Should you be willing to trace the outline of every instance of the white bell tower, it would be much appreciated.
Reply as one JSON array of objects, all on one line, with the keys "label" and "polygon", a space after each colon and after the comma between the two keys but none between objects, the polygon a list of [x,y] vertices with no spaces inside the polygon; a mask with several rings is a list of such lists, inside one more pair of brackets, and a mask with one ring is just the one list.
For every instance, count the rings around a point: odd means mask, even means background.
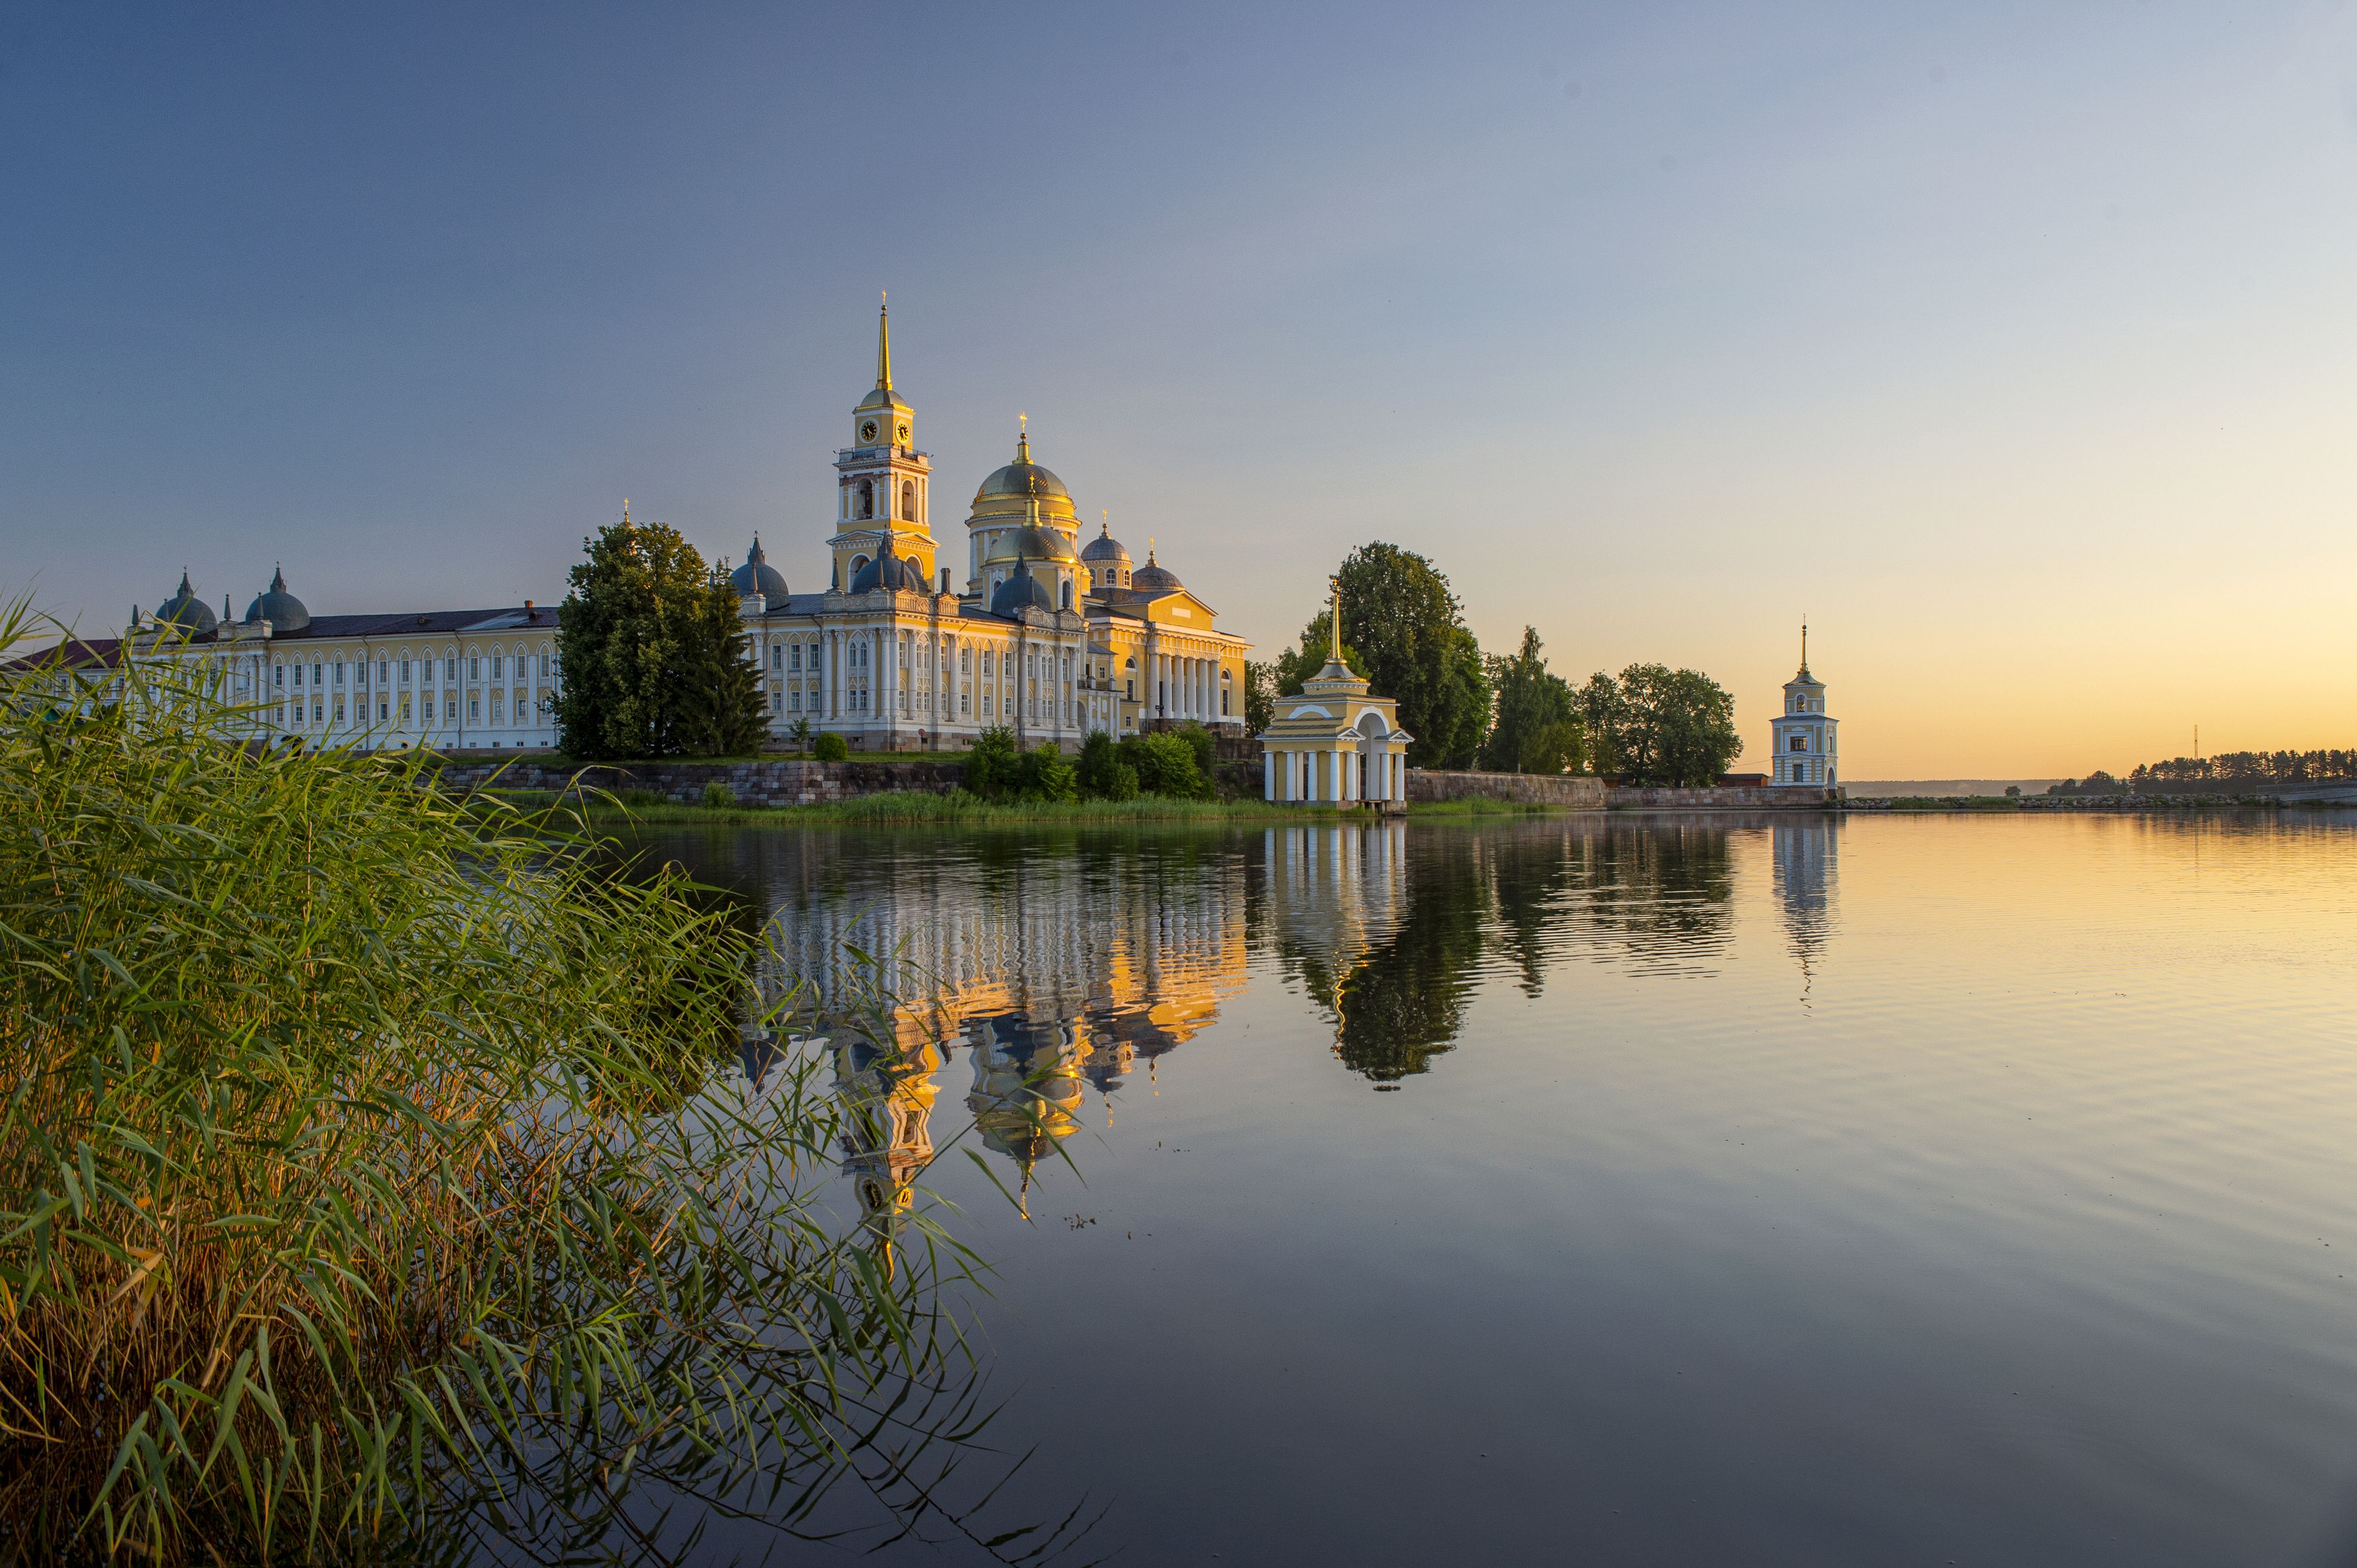
[{"label": "white bell tower", "polygon": [[876,558],[888,537],[895,555],[918,562],[930,584],[933,577],[935,547],[929,527],[930,459],[913,447],[913,410],[892,386],[888,306],[879,310],[877,382],[853,410],[853,445],[837,453],[838,502],[836,531],[829,542],[834,553],[834,590],[847,590],[859,566]]},{"label": "white bell tower", "polygon": [[1837,721],[1825,714],[1824,686],[1810,673],[1806,658],[1806,622],[1802,627],[1801,662],[1797,676],[1785,683],[1783,709],[1772,725],[1771,785],[1832,788],[1838,785]]}]

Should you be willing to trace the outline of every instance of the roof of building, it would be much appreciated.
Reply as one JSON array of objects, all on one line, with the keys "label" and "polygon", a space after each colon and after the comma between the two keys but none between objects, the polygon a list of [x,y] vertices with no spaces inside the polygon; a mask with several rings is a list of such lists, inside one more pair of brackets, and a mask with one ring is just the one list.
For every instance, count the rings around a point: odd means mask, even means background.
[{"label": "roof of building", "polygon": [[754,538],[745,564],[732,572],[730,579],[732,586],[741,598],[758,593],[767,599],[785,599],[791,595],[783,574],[768,564],[757,533]]},{"label": "roof of building", "polygon": [[1101,522],[1101,532],[1098,538],[1088,542],[1081,552],[1081,560],[1092,565],[1102,563],[1114,563],[1126,566],[1132,559],[1125,547],[1109,534],[1109,523]]},{"label": "roof of building", "polygon": [[1129,586],[1135,591],[1154,592],[1178,589],[1183,585],[1179,578],[1168,569],[1160,567],[1154,553],[1150,548],[1148,564],[1145,566],[1138,568],[1132,574]]},{"label": "roof of building", "polygon": [[1034,561],[1046,563],[1067,564],[1076,559],[1071,542],[1061,532],[1044,527],[1028,524],[1000,535],[985,557],[986,561]]},{"label": "roof of building", "polygon": [[306,626],[290,633],[274,625],[273,644],[287,640],[307,641],[343,639],[395,639],[405,636],[489,633],[516,630],[554,632],[559,618],[554,607],[529,605],[482,609],[341,615],[310,618]]},{"label": "roof of building", "polygon": [[991,612],[1001,616],[1017,614],[1028,607],[1053,611],[1056,607],[1053,592],[1026,567],[1018,567],[1014,574],[997,585],[991,597]]},{"label": "roof of building", "polygon": [[219,618],[193,591],[188,575],[185,569],[176,594],[158,607],[155,614],[156,621],[177,625],[192,636],[212,631],[218,624]]},{"label": "roof of building", "polygon": [[265,618],[271,622],[274,635],[286,635],[302,631],[310,625],[312,617],[303,603],[286,589],[282,568],[275,568],[271,585],[250,604],[243,619],[246,624],[257,624]]}]

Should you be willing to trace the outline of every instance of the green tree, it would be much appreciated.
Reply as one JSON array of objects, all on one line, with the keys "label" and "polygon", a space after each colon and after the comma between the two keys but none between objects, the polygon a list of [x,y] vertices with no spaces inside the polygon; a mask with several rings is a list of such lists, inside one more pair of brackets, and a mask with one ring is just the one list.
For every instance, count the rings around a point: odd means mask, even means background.
[{"label": "green tree", "polygon": [[1122,759],[1118,745],[1108,731],[1092,731],[1084,740],[1076,771],[1081,790],[1090,798],[1120,800],[1134,799],[1141,790],[1136,769]]},{"label": "green tree", "polygon": [[1612,736],[1618,772],[1632,781],[1704,787],[1715,781],[1743,746],[1734,725],[1732,695],[1700,671],[1637,662],[1624,669],[1617,682],[1618,723]]},{"label": "green tree", "polygon": [[788,730],[789,737],[793,741],[798,751],[807,755],[811,750],[813,734],[813,726],[807,715],[794,719]]},{"label": "green tree", "polygon": [[760,693],[732,589],[711,575],[698,553],[669,526],[625,521],[585,541],[585,558],[570,573],[570,592],[560,610],[558,639],[565,682],[555,705],[561,748],[583,760],[744,753],[757,747],[763,722]]},{"label": "green tree", "polygon": [[[1275,696],[1300,694],[1307,679],[1313,677],[1324,667],[1330,654],[1331,609],[1322,607],[1305,628],[1298,646],[1281,650],[1270,669],[1275,686],[1270,703],[1272,719]],[[1343,663],[1361,678],[1369,678],[1366,664],[1346,639],[1342,650]]]},{"label": "green tree", "polygon": [[1372,682],[1376,693],[1395,699],[1401,725],[1413,736],[1407,756],[1411,766],[1461,768],[1470,764],[1490,725],[1491,693],[1478,644],[1461,619],[1461,607],[1446,578],[1420,555],[1379,541],[1361,547],[1340,564],[1344,647],[1360,657],[1352,665]]},{"label": "green tree", "polygon": [[1495,718],[1480,752],[1481,767],[1496,771],[1554,773],[1581,760],[1577,698],[1566,682],[1547,670],[1535,628],[1527,627],[1518,653],[1491,660],[1490,675],[1496,692]]},{"label": "green tree", "polygon": [[848,744],[842,735],[828,731],[818,736],[813,746],[813,755],[816,760],[832,763],[846,761],[849,755]]},{"label": "green tree", "polygon": [[1609,674],[1600,671],[1594,673],[1577,693],[1578,714],[1589,768],[1598,775],[1619,775],[1625,770],[1620,742],[1627,711],[1619,684]]},{"label": "green tree", "polygon": [[1273,721],[1276,684],[1275,664],[1266,661],[1246,660],[1245,665],[1244,716],[1248,733],[1257,735],[1265,732]]}]

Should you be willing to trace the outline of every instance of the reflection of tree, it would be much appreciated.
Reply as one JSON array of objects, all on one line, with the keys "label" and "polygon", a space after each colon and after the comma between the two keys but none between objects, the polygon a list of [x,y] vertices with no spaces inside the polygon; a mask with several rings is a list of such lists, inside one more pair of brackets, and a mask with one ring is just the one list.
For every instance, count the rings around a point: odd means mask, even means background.
[{"label": "reflection of tree", "polygon": [[1419,858],[1407,889],[1405,918],[1396,929],[1344,978],[1335,1005],[1340,1017],[1335,1053],[1345,1066],[1380,1083],[1428,1070],[1429,1058],[1448,1049],[1458,1034],[1483,944],[1483,923],[1491,904],[1468,843],[1451,834],[1457,853]]},{"label": "reflection of tree", "polygon": [[1614,824],[1583,837],[1585,917],[1598,935],[1617,939],[1617,945],[1646,972],[1698,972],[1697,959],[1723,954],[1732,939],[1732,875],[1727,829],[1714,823],[1663,822],[1635,826]]}]

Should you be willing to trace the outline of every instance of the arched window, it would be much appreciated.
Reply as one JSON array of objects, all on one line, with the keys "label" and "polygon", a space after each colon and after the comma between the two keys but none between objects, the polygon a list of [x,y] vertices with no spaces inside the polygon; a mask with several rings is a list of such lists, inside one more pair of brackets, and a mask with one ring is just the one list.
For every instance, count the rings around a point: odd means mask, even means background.
[{"label": "arched window", "polygon": [[1062,583],[1061,595],[1061,608],[1068,611],[1072,609],[1073,589],[1071,581],[1067,577]]},{"label": "arched window", "polygon": [[900,518],[905,521],[916,521],[916,496],[913,481],[903,481],[901,488],[901,504]]},{"label": "arched window", "polygon": [[856,517],[862,520],[873,519],[875,499],[873,480],[862,479],[859,484],[857,492]]}]

